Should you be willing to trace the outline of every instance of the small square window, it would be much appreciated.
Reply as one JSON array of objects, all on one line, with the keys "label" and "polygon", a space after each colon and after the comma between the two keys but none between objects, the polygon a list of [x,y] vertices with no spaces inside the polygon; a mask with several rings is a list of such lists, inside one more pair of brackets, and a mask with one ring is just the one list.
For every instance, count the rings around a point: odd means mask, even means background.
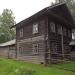
[{"label": "small square window", "polygon": [[33,25],[33,34],[38,33],[38,24],[36,23],[34,24]]},{"label": "small square window", "polygon": [[38,44],[33,44],[33,54],[38,54]]}]

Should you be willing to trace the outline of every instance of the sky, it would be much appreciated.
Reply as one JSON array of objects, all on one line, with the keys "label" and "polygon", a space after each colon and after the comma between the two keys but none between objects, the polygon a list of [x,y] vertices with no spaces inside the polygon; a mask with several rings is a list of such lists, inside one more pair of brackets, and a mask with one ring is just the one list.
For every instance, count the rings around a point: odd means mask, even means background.
[{"label": "sky", "polygon": [[39,11],[44,8],[50,6],[51,2],[54,2],[54,0],[0,0],[0,15],[3,11],[3,9],[7,9],[5,8],[10,9],[13,11],[15,18],[16,23],[17,23],[25,19]]}]

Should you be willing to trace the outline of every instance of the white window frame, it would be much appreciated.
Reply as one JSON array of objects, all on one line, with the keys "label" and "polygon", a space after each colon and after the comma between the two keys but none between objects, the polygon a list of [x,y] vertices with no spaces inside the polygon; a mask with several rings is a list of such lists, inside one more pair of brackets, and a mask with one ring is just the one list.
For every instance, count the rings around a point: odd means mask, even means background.
[{"label": "white window frame", "polygon": [[33,24],[33,34],[38,33],[38,23],[34,23],[36,24]]},{"label": "white window frame", "polygon": [[55,32],[55,23],[54,22],[50,22],[50,30],[51,32]]},{"label": "white window frame", "polygon": [[23,28],[21,28],[19,32],[20,37],[23,37]]},{"label": "white window frame", "polygon": [[[38,44],[33,44],[33,54],[38,54]],[[37,48],[37,50],[35,49]],[[36,48],[35,47],[36,45]]]}]

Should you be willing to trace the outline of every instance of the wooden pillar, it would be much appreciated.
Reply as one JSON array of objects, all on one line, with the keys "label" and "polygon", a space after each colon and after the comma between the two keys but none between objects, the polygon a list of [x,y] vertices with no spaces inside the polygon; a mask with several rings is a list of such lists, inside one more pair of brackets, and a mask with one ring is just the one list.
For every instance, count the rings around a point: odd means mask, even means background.
[{"label": "wooden pillar", "polygon": [[8,46],[8,58],[10,58],[10,46]]},{"label": "wooden pillar", "polygon": [[[46,66],[49,62],[50,65],[50,58],[51,60],[50,55],[50,47],[49,34],[49,28],[48,17],[46,17],[45,30],[45,62]],[[47,61],[48,61],[48,62],[47,63]]]},{"label": "wooden pillar", "polygon": [[62,57],[64,60],[64,43],[63,40],[64,42],[63,37],[64,39],[63,34],[63,29],[62,27],[62,32],[61,39],[62,51]]},{"label": "wooden pillar", "polygon": [[48,61],[50,65],[51,63],[51,55],[50,51],[51,53],[50,48],[50,29],[49,22],[49,18],[47,16],[47,38],[48,36],[47,43],[48,48],[47,46],[48,49],[47,52],[48,50],[48,56],[49,54],[48,58]]},{"label": "wooden pillar", "polygon": [[14,47],[15,47],[15,58],[17,58],[17,42]]}]

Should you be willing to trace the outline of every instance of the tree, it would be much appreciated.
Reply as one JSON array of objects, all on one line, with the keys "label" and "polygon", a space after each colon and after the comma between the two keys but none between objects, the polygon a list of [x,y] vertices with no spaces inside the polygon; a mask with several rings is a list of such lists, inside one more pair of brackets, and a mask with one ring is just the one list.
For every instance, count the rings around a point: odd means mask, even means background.
[{"label": "tree", "polygon": [[15,18],[12,11],[9,9],[4,9],[3,12],[0,17],[0,43],[1,43],[11,40],[15,38],[15,29],[10,29],[12,25],[13,26],[15,23],[14,18],[15,20]]}]

